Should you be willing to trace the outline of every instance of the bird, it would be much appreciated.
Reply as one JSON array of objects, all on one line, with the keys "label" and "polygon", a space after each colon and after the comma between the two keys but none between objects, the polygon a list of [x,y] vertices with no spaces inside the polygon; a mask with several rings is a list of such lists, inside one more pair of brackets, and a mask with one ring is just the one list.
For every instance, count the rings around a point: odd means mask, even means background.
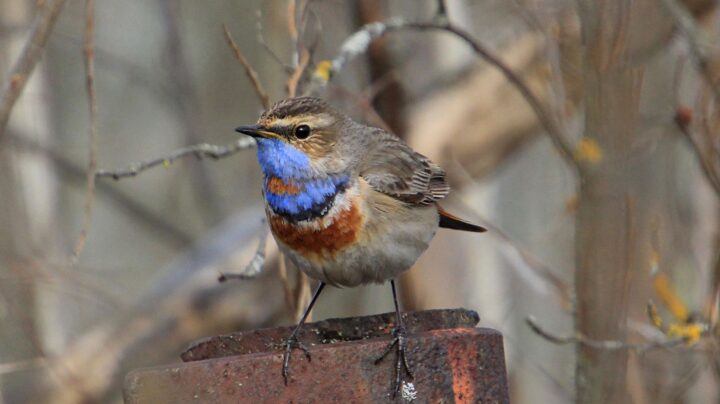
[{"label": "bird", "polygon": [[417,152],[395,135],[384,130],[359,123],[318,97],[294,97],[281,100],[262,113],[256,124],[237,127],[236,132],[255,138],[257,145],[256,154],[263,176],[262,190],[268,224],[281,252],[301,271],[319,282],[300,321],[284,344],[282,375],[287,386],[291,353],[294,348],[301,349],[309,362],[311,355],[297,335],[326,284],[342,288],[390,281],[395,309],[396,321],[392,334],[393,338],[382,355],[374,361],[378,364],[396,347],[395,374],[392,390],[394,396],[405,381],[405,373],[412,381],[413,374],[407,360],[407,336],[398,303],[395,281],[400,274],[409,269],[426,249],[439,227],[474,232],[485,232],[485,228],[461,219],[445,211],[437,204],[450,193],[445,171],[428,158]]}]

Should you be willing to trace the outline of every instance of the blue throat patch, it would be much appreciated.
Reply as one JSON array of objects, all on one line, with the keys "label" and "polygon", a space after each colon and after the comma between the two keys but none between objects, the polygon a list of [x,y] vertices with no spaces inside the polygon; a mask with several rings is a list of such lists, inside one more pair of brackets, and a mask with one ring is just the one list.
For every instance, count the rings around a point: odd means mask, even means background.
[{"label": "blue throat patch", "polygon": [[308,177],[312,176],[312,171],[309,157],[304,153],[296,148],[281,140],[277,139],[257,138],[257,157],[260,165],[265,177],[276,177],[284,180],[303,177]]},{"label": "blue throat patch", "polygon": [[[274,212],[293,222],[311,219],[324,216],[332,206],[336,196],[347,188],[349,181],[349,176],[345,174],[338,174],[321,176],[312,169],[309,157],[303,152],[281,140],[261,138],[257,140],[258,145],[257,156],[265,178],[263,189],[266,201]],[[286,193],[282,194],[276,194],[270,191],[268,184],[270,178],[276,178],[288,184],[292,183],[299,188],[299,192],[295,194]]]}]

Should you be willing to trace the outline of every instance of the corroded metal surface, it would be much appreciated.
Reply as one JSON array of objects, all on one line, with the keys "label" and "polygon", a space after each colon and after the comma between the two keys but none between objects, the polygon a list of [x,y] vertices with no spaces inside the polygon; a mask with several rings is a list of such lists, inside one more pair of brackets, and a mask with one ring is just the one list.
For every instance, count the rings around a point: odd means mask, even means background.
[{"label": "corroded metal surface", "polygon": [[[211,337],[193,343],[181,356],[184,362],[236,355],[272,351],[290,335],[295,326],[246,331]],[[395,323],[395,313],[386,313],[377,315],[339,319],[330,319],[306,324],[298,336],[305,345],[312,345],[362,340],[390,335]],[[443,309],[403,313],[403,321],[409,333],[441,329],[464,328],[474,327],[480,320],[476,312],[464,309]]]},{"label": "corroded metal surface", "polygon": [[[300,350],[293,351],[289,384],[285,387],[281,373],[282,353],[279,349],[236,356],[221,357],[134,371],[127,375],[124,393],[127,403],[160,403],[164,402],[225,403],[366,403],[391,401],[391,386],[394,373],[393,360],[386,360],[375,366],[374,359],[381,354],[390,340],[389,335],[363,338],[363,330],[356,333],[360,338],[349,341],[309,345],[313,360],[309,363]],[[491,329],[460,327],[436,327],[430,330],[422,330],[421,322],[412,327],[408,340],[408,356],[415,375],[413,382],[417,403],[455,402],[460,403],[509,403],[501,334]],[[347,331],[368,325],[360,319],[328,320],[329,329]],[[416,313],[408,316],[408,325],[411,318],[422,319],[426,314]],[[386,330],[388,325],[377,322],[373,328]]]}]

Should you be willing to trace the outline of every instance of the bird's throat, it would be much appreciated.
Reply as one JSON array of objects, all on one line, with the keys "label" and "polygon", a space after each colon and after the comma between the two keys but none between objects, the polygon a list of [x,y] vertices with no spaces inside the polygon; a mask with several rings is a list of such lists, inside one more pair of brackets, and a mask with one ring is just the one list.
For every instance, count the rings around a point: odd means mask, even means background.
[{"label": "bird's throat", "polygon": [[304,153],[293,146],[279,139],[261,139],[258,142],[257,154],[260,165],[265,177],[264,186],[264,194],[267,204],[274,213],[282,216],[290,222],[297,222],[309,220],[323,216],[329,212],[338,194],[344,192],[348,185],[349,176],[341,173],[331,174],[319,173],[311,168],[310,158]]}]

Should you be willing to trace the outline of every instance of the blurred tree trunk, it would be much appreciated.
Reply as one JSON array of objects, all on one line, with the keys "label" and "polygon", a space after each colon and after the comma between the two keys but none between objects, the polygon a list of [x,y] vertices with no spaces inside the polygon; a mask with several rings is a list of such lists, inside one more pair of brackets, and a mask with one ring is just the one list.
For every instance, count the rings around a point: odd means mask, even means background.
[{"label": "blurred tree trunk", "polygon": [[[44,342],[39,320],[37,296],[40,288],[33,270],[35,261],[57,260],[59,248],[56,227],[57,190],[58,183],[51,161],[45,156],[19,151],[13,148],[8,138],[0,146],[0,246],[0,342],[0,363],[17,363],[19,370],[23,368],[22,364],[44,354]],[[46,96],[47,86],[45,70],[41,61],[36,67],[24,91],[13,108],[8,125],[7,131],[11,133],[19,129],[29,141],[45,144],[49,143],[51,136],[49,128],[48,107],[34,103],[35,99]],[[0,2],[0,25],[25,27],[30,24],[36,11],[34,2]],[[15,63],[28,37],[29,30],[18,30],[16,34],[5,35],[0,46],[0,77],[4,78]],[[27,378],[23,378],[22,372],[14,372],[3,376],[3,387],[0,391],[0,402],[20,402],[19,398],[11,392],[30,388]]]},{"label": "blurred tree trunk", "polygon": [[[601,155],[580,157],[582,168],[576,224],[576,327],[578,332],[594,340],[627,340],[627,317],[643,306],[648,296],[650,284],[647,280],[647,243],[650,238],[650,216],[658,213],[654,200],[661,199],[657,170],[650,169],[663,162],[647,162],[643,155],[650,147],[638,148],[638,138],[641,133],[640,98],[646,67],[643,58],[669,31],[665,16],[647,1],[630,2],[623,0],[586,0],[579,3],[585,49],[584,82],[585,104],[585,130],[583,144],[598,147]],[[577,348],[576,379],[577,402],[585,403],[632,402],[626,379],[628,350],[597,349],[580,343]]]}]

